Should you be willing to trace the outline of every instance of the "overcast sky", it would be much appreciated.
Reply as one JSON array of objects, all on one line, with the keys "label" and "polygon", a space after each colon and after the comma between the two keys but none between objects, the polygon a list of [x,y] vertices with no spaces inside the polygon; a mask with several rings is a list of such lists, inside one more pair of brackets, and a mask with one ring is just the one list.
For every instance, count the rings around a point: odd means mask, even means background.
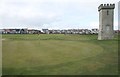
[{"label": "overcast sky", "polygon": [[102,4],[107,3],[115,3],[116,5],[115,10],[114,25],[114,29],[117,29],[118,27],[118,0],[0,0],[0,28],[20,28],[37,29],[41,29],[45,28],[52,29],[69,29],[73,28],[75,29],[82,28],[86,29],[85,28],[89,29],[94,28],[98,28],[99,26],[99,16],[98,7],[102,2]]},{"label": "overcast sky", "polygon": [[120,31],[120,2],[119,0],[118,9],[119,9],[118,12],[118,28]]}]

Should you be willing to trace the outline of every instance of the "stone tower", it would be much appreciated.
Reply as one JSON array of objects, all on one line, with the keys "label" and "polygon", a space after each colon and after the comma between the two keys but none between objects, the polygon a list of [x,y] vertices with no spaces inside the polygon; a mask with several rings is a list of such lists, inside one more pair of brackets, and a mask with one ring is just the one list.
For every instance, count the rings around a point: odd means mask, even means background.
[{"label": "stone tower", "polygon": [[105,5],[101,4],[98,8],[99,14],[99,27],[98,40],[102,40],[113,39],[114,37],[114,31],[113,27],[114,21],[114,12],[115,4],[103,4]]}]

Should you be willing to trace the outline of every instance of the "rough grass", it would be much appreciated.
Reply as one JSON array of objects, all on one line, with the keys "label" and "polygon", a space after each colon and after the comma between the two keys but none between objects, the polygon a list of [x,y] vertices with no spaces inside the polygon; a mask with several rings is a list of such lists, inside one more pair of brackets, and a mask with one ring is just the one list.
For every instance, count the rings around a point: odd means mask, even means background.
[{"label": "rough grass", "polygon": [[0,77],[2,74],[2,35],[0,33]]},{"label": "rough grass", "polygon": [[3,75],[109,75],[113,74],[112,75],[118,74],[118,47],[117,43],[118,43],[117,37],[112,40],[98,41],[97,39],[97,35],[67,35],[57,34],[49,35],[45,34],[39,35],[28,35],[24,34],[26,35],[3,35],[3,42],[2,46],[3,50]]}]

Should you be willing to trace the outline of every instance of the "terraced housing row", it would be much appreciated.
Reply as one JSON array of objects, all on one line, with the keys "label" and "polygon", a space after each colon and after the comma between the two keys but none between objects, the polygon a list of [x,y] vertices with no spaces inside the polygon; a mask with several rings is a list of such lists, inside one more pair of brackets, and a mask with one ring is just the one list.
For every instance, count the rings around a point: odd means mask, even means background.
[{"label": "terraced housing row", "polygon": [[[62,29],[64,30],[56,29],[51,29],[53,30],[47,29],[38,30],[34,29],[30,29],[24,28],[26,29],[0,29],[0,34],[98,34],[99,30],[95,28],[90,30],[88,29]],[[115,34],[116,33],[120,32],[119,30],[115,30]]]}]

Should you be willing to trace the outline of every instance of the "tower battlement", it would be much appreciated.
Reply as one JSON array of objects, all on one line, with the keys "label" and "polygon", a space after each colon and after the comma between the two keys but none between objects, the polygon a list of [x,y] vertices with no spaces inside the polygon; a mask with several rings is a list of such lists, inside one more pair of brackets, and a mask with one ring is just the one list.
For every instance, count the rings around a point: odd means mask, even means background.
[{"label": "tower battlement", "polygon": [[115,8],[115,4],[102,4],[98,7],[98,11],[100,11],[102,9],[114,9]]}]

